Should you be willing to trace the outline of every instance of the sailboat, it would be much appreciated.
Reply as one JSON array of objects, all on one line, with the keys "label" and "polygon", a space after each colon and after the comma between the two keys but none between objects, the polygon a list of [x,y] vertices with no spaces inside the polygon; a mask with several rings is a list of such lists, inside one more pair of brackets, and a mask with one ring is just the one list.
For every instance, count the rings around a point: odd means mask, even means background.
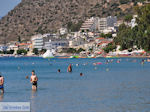
[{"label": "sailboat", "polygon": [[53,52],[51,50],[47,50],[43,55],[42,57],[45,58],[54,58]]}]

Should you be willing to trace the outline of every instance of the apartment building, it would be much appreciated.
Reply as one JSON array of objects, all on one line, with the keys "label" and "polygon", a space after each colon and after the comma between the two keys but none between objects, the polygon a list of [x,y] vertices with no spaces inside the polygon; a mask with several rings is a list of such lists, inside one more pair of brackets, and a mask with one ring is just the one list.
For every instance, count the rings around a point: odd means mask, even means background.
[{"label": "apartment building", "polygon": [[85,31],[83,32],[92,31],[96,31],[94,30],[98,29],[98,19],[100,18],[96,18],[92,17],[92,18],[86,20],[82,25],[80,29],[80,31]]},{"label": "apartment building", "polygon": [[37,48],[38,50],[42,50],[44,45],[43,36],[44,35],[39,35],[41,34],[37,35],[36,35],[32,37],[32,40],[31,38],[33,48]]},{"label": "apartment building", "polygon": [[48,49],[51,50],[52,49],[57,50],[57,47],[61,47],[59,46],[63,47],[67,47],[69,44],[69,42],[65,39],[50,39],[49,41],[45,42],[44,43],[44,49]]},{"label": "apartment building", "polygon": [[114,29],[111,27],[115,27],[117,24],[117,17],[115,16],[116,17],[109,16],[106,18],[100,18],[98,24],[98,28],[100,32],[103,32],[107,30],[108,28],[109,32],[111,28]]}]

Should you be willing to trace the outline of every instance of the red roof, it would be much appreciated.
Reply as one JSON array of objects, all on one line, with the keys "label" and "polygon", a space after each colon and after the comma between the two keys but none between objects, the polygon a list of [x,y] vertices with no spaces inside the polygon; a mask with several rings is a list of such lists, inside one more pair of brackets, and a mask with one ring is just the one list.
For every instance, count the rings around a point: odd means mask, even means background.
[{"label": "red roof", "polygon": [[100,37],[99,38],[95,38],[101,40],[106,38]]},{"label": "red roof", "polygon": [[27,46],[32,44],[29,43],[19,43],[21,44],[17,44],[17,46]]},{"label": "red roof", "polygon": [[97,44],[100,45],[106,43],[110,43],[110,41],[104,41]]}]

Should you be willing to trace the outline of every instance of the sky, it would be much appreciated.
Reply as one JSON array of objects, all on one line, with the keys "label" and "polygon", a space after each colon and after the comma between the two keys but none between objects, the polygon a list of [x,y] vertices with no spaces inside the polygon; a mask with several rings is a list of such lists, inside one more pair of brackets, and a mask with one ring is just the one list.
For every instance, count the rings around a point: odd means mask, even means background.
[{"label": "sky", "polygon": [[6,15],[7,15],[7,13],[13,9],[14,9],[14,8],[17,4],[21,2],[21,0],[0,0],[0,18]]}]

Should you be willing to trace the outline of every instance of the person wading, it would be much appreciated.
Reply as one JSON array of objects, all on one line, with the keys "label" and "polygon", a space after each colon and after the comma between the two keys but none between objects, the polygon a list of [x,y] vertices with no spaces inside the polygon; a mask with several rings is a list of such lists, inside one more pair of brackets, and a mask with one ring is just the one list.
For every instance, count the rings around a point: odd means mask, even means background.
[{"label": "person wading", "polygon": [[0,75],[0,88],[2,93],[4,93],[4,77]]},{"label": "person wading", "polygon": [[37,84],[38,78],[35,74],[35,72],[36,71],[32,70],[32,74],[30,80],[30,81],[32,84],[32,90],[37,90]]}]

